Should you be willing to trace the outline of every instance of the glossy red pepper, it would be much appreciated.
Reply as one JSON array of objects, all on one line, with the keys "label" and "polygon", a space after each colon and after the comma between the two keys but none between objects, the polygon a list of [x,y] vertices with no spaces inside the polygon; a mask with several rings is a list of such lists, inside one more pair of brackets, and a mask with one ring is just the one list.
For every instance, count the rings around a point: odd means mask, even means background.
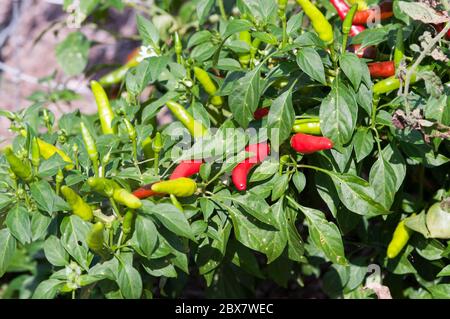
[{"label": "glossy red pepper", "polygon": [[389,18],[393,16],[393,5],[392,1],[383,1],[379,6],[379,8],[369,8],[369,9],[356,12],[353,22],[356,25],[361,25],[369,23],[375,21],[384,20]]},{"label": "glossy red pepper", "polygon": [[203,161],[201,160],[184,160],[186,161],[181,161],[172,173],[169,178],[170,179],[176,179],[182,177],[189,177],[193,175],[198,173],[200,171],[200,167],[203,163]]},{"label": "glossy red pepper", "polygon": [[269,114],[270,107],[265,107],[264,108],[260,108],[258,109],[254,112],[254,116],[255,120],[259,120],[263,118]]},{"label": "glossy red pepper", "polygon": [[151,190],[153,183],[150,184],[147,184],[135,190],[132,194],[138,198],[140,199],[144,199],[152,196],[161,195]]},{"label": "glossy red pepper", "polygon": [[[339,17],[340,15],[341,20],[344,20],[347,14],[350,9],[350,6],[343,0],[330,0],[331,3],[335,8],[338,13]],[[365,30],[364,26],[355,25],[355,23],[354,22],[350,30],[350,36],[355,36]],[[359,13],[357,12],[355,16]]]},{"label": "glossy red pepper", "polygon": [[265,143],[260,143],[256,144],[249,145],[244,149],[248,152],[255,154],[254,156],[248,158],[241,162],[233,169],[232,174],[232,181],[236,188],[240,191],[246,190],[247,186],[247,176],[252,167],[264,160],[270,152],[270,148],[269,144]]},{"label": "glossy red pepper", "polygon": [[321,137],[300,133],[296,133],[291,139],[291,147],[296,151],[300,153],[306,154],[310,154],[315,152],[329,149],[333,148],[333,142],[329,139],[325,137]]},{"label": "glossy red pepper", "polygon": [[395,65],[394,61],[384,61],[382,62],[377,62],[369,63],[368,66],[370,73],[371,77],[378,78],[386,78],[395,75]]}]

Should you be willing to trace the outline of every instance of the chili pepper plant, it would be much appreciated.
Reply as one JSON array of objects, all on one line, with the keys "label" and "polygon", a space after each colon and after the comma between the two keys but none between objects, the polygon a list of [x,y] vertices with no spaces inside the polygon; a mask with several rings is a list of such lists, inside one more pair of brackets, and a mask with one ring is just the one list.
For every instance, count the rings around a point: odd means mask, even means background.
[{"label": "chili pepper plant", "polygon": [[[5,142],[0,158],[0,298],[171,298],[196,296],[234,298],[251,297],[334,298],[450,298],[450,103],[449,42],[445,36],[450,29],[448,1],[406,1],[212,0],[135,2],[85,0],[90,4],[79,7],[64,2],[69,15],[77,14],[79,24],[106,30],[114,11],[128,9],[136,18],[135,48],[126,61],[115,61],[114,65],[88,63],[89,51],[103,44],[93,41],[81,30],[72,30],[54,51],[60,66],[59,76],[84,78],[98,113],[82,114],[77,110],[57,117],[48,107],[53,103],[68,103],[75,100],[90,101],[68,88],[57,88],[50,92],[35,92],[19,112],[0,111],[9,121],[14,138]],[[173,119],[166,125],[157,120],[165,114]],[[68,27],[68,21],[58,21],[60,28]]]}]

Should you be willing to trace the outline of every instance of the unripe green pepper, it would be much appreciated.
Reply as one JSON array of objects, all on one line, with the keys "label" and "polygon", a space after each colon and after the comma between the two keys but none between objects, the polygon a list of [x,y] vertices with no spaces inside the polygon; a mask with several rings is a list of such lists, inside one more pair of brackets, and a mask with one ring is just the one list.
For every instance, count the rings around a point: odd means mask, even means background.
[{"label": "unripe green pepper", "polygon": [[136,215],[135,211],[130,209],[130,210],[127,211],[123,218],[122,223],[122,230],[124,235],[126,236],[132,233],[134,228],[134,224],[136,216]]},{"label": "unripe green pepper", "polygon": [[61,169],[59,169],[55,179],[56,181],[56,194],[59,195],[62,183],[64,181],[64,177],[63,173]]},{"label": "unripe green pepper", "polygon": [[196,77],[205,90],[211,97],[211,103],[215,106],[220,106],[223,104],[223,100],[221,96],[217,96],[215,95],[217,91],[217,87],[210,77],[208,73],[202,69],[198,67],[194,67],[194,73]]},{"label": "unripe green pepper", "polygon": [[153,192],[167,194],[172,194],[178,197],[187,197],[191,196],[195,193],[197,189],[197,185],[195,181],[191,179],[182,177],[176,179],[165,181],[160,182],[153,184],[151,188]]},{"label": "unripe green pepper", "polygon": [[297,0],[297,2],[303,9],[305,13],[309,18],[314,29],[317,33],[320,39],[329,45],[333,43],[334,37],[333,33],[333,29],[331,25],[319,9],[313,4],[308,0]]},{"label": "unripe green pepper", "polygon": [[97,223],[93,225],[88,234],[86,240],[86,242],[89,248],[90,249],[94,252],[98,254],[102,253],[104,249],[104,224],[101,222],[97,222]]},{"label": "unripe green pepper", "polygon": [[115,181],[100,177],[90,177],[87,182],[91,189],[100,194],[106,197],[112,198],[119,203],[129,208],[136,209],[140,208],[142,206],[142,202],[135,196],[122,187],[117,183]]},{"label": "unripe green pepper", "polygon": [[395,230],[391,241],[388,246],[387,251],[387,256],[390,260],[391,259],[395,258],[405,246],[407,243],[410,237],[412,232],[405,224],[405,220],[401,220],[403,221],[400,221]]},{"label": "unripe green pepper", "polygon": [[88,129],[85,125],[84,122],[81,122],[81,130],[82,136],[86,149],[88,156],[92,163],[94,167],[94,170],[95,174],[98,174],[98,163],[99,157],[95,141]]},{"label": "unripe green pepper", "polygon": [[395,67],[397,68],[402,60],[404,56],[404,45],[403,32],[403,28],[399,27],[397,32],[396,43],[394,51],[394,59]]},{"label": "unripe green pepper", "polygon": [[173,114],[188,130],[194,138],[202,137],[208,134],[208,130],[203,126],[203,124],[195,120],[191,114],[181,105],[173,101],[168,101],[166,104]]},{"label": "unripe green pepper", "polygon": [[126,64],[125,64],[113,71],[107,74],[101,78],[99,80],[99,84],[103,86],[109,86],[120,83],[124,78],[129,69],[138,65],[139,64],[138,60],[139,54],[139,48],[137,48],[128,56]]},{"label": "unripe green pepper", "polygon": [[28,182],[32,180],[32,172],[30,166],[25,163],[15,155],[11,147],[9,146],[5,148],[4,152],[6,159],[8,162],[10,166],[11,170],[16,176],[20,178],[26,182]]},{"label": "unripe green pepper", "polygon": [[312,118],[314,119],[301,119],[297,120],[294,122],[293,131],[296,133],[302,133],[316,135],[321,135],[320,122],[321,121],[317,118]]},{"label": "unripe green pepper", "polygon": [[110,104],[109,100],[105,91],[101,85],[96,81],[91,81],[91,87],[98,109],[98,113],[100,120],[102,130],[103,134],[116,134],[117,132],[116,128],[112,126],[112,123],[114,118],[114,114]]},{"label": "unripe green pepper", "polygon": [[36,171],[36,173],[40,163],[40,152],[39,145],[38,141],[36,137],[34,137],[31,142],[31,162]]},{"label": "unripe green pepper", "polygon": [[61,187],[61,192],[64,197],[72,209],[73,213],[81,218],[86,221],[91,221],[93,218],[93,212],[91,207],[74,191],[69,187],[65,185]]},{"label": "unripe green pepper", "polygon": [[[239,58],[239,61],[244,68],[246,68],[249,64],[251,59],[251,55],[250,52],[248,53],[242,53],[238,54]],[[239,34],[239,40],[240,40],[248,44],[251,49],[252,45],[251,35],[249,31],[241,31]]]}]

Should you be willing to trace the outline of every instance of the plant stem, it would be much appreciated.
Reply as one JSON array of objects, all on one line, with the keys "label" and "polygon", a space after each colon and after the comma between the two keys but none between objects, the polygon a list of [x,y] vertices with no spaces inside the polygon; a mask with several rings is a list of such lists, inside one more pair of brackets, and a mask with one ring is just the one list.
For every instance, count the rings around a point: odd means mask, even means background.
[{"label": "plant stem", "polygon": [[[407,97],[408,93],[411,79],[411,76],[415,73],[417,68],[423,60],[437,43],[440,40],[445,36],[448,30],[450,30],[450,23],[449,21],[446,25],[437,36],[432,39],[424,49],[411,67],[407,70],[405,83],[403,96]],[[407,106],[409,106],[409,102],[407,100],[406,102]]]},{"label": "plant stem", "polygon": [[228,20],[225,9],[223,0],[218,0],[218,4],[219,8],[222,18],[226,21]]}]

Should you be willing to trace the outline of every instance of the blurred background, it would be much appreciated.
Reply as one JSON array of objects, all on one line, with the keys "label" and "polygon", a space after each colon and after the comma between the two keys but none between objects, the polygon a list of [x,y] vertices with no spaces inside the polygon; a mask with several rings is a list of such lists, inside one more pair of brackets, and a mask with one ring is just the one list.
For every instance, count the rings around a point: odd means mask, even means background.
[{"label": "blurred background", "polygon": [[[35,91],[48,92],[51,88],[64,87],[72,90],[81,96],[78,100],[65,103],[46,103],[47,108],[59,116],[64,113],[78,108],[83,112],[89,113],[94,112],[96,108],[88,86],[89,79],[82,77],[68,77],[61,70],[56,60],[55,48],[68,34],[78,30],[67,26],[68,13],[64,12],[62,6],[64,0],[0,0],[0,108],[14,111],[24,108],[34,103],[28,98]],[[133,39],[136,33],[135,12],[128,7],[121,11],[110,9],[108,13],[114,19],[107,19],[100,29],[98,24],[86,23],[79,29],[91,42],[87,70],[91,69],[98,64],[118,64],[123,62],[127,55],[139,44]],[[8,131],[8,120],[0,116],[0,147],[11,135]]]}]

